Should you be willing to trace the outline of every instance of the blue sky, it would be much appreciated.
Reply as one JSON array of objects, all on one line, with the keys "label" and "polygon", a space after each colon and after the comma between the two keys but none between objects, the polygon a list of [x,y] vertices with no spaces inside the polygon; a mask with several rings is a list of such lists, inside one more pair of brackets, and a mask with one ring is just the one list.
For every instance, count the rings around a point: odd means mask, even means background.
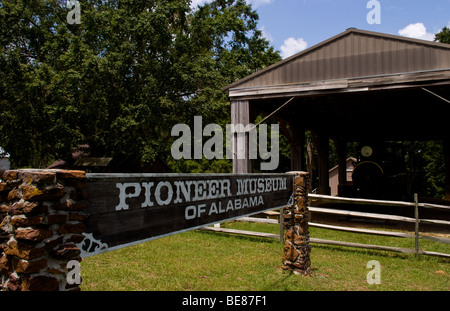
[{"label": "blue sky", "polygon": [[[258,13],[260,18],[259,27],[275,48],[281,52],[283,57],[287,57],[291,55],[340,33],[351,27],[367,30],[428,40],[434,40],[434,34],[438,32],[445,26],[450,26],[450,0],[378,0],[381,11],[381,17],[380,24],[368,24],[367,17],[374,7],[367,8],[368,0],[246,0],[251,3]],[[196,4],[209,1],[207,0],[195,0]]]}]

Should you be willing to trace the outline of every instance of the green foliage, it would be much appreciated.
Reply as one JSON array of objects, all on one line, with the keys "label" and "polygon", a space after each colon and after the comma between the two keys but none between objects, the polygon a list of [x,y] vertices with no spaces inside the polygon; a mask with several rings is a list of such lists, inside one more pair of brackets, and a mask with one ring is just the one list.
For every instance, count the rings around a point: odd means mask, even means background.
[{"label": "green foliage", "polygon": [[425,196],[437,198],[443,198],[445,195],[445,165],[443,153],[443,141],[430,141],[428,142],[403,142],[407,149],[406,162],[411,184],[410,194],[417,193],[421,196]]},{"label": "green foliage", "polygon": [[444,27],[440,32],[435,35],[435,41],[441,42],[442,43],[446,43],[450,44],[450,28],[448,27]]},{"label": "green foliage", "polygon": [[81,1],[81,24],[67,24],[66,16],[70,10],[66,8],[66,1],[24,0],[9,0],[0,2],[0,23],[7,26],[0,29],[0,146],[10,153],[13,166],[43,166],[58,158],[70,160],[74,148],[81,144],[89,144],[91,156],[112,156],[122,170],[146,169],[158,157],[168,160],[171,146],[170,128],[177,123],[190,123],[195,115],[202,115],[207,123],[229,124],[229,102],[220,88],[278,60],[279,56],[268,44],[256,27],[258,16],[244,0],[215,1],[191,12],[188,0],[137,0],[107,1],[91,0]]}]

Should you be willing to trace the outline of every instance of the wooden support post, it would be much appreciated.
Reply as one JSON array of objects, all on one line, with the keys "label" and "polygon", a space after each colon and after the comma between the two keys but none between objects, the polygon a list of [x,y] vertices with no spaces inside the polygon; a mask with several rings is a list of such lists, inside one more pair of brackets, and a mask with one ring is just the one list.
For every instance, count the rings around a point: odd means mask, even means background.
[{"label": "wooden support post", "polygon": [[331,192],[329,184],[329,171],[328,167],[329,157],[329,137],[322,133],[319,133],[318,136],[318,175],[319,179],[318,194],[329,195]]},{"label": "wooden support post", "polygon": [[280,211],[279,219],[280,229],[280,242],[283,243],[284,243],[285,239],[284,232],[284,208],[281,208]]},{"label": "wooden support post", "polygon": [[306,171],[305,154],[305,129],[297,124],[296,122],[290,122],[290,132],[292,141],[291,144],[291,171]]},{"label": "wooden support post", "polygon": [[445,168],[445,198],[446,200],[450,200],[450,138],[448,138],[444,140],[443,145]]},{"label": "wooden support post", "polygon": [[418,200],[418,194],[414,194],[414,199],[415,207],[414,205],[415,217],[415,251],[417,258],[419,255],[420,250],[419,247],[419,238],[420,240],[419,231],[419,225],[420,219],[419,219]]},{"label": "wooden support post", "polygon": [[249,101],[231,101],[231,123],[234,125],[242,125],[242,128],[237,128],[233,133],[233,173],[237,174],[242,173],[252,173],[251,161],[249,155],[249,135],[245,132],[244,128],[250,123],[250,106]]},{"label": "wooden support post", "polygon": [[305,172],[289,172],[294,175],[293,200],[291,205],[283,209],[284,228],[286,229],[283,262],[283,269],[292,271],[292,272],[306,276],[311,275],[310,246],[309,227],[308,192],[309,174]]},{"label": "wooden support post", "polygon": [[338,195],[341,196],[343,192],[344,188],[347,184],[347,143],[346,141],[342,139],[334,140],[335,144],[336,150],[338,157]]}]

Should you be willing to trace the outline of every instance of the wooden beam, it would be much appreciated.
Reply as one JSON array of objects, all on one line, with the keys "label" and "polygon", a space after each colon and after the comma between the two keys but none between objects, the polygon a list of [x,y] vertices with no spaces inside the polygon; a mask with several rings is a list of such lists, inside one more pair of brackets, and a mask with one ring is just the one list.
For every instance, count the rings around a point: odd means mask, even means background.
[{"label": "wooden beam", "polygon": [[449,85],[449,69],[429,71],[424,72],[392,74],[369,77],[363,77],[336,79],[321,81],[313,81],[309,83],[300,83],[276,85],[269,85],[241,88],[229,88],[229,97],[233,99],[260,99],[279,98],[311,96],[325,94],[341,94],[359,92],[365,92],[374,90],[405,89],[434,86],[437,85]]},{"label": "wooden beam", "polygon": [[226,228],[205,227],[204,227],[199,229],[201,230],[217,232],[220,232],[232,234],[238,234],[252,236],[256,237],[269,238],[279,239],[281,235],[276,234],[257,232],[249,231],[232,229]]},{"label": "wooden beam", "polygon": [[237,219],[236,220],[236,221],[245,222],[257,223],[272,224],[279,224],[279,220],[270,218],[266,218],[248,217],[242,217]]},{"label": "wooden beam", "polygon": [[416,205],[412,202],[395,201],[383,200],[375,200],[369,199],[353,198],[335,197],[323,195],[313,194],[309,194],[308,197],[313,201],[317,201],[327,203],[355,204],[360,205],[378,205],[399,206],[404,206],[413,207]]},{"label": "wooden beam", "polygon": [[325,224],[317,223],[311,223],[310,221],[309,225],[310,227],[314,227],[333,230],[358,233],[375,235],[386,236],[394,237],[407,238],[413,238],[416,236],[411,234],[399,232],[384,231],[376,230],[362,229],[350,227],[337,226]]},{"label": "wooden beam", "polygon": [[394,247],[375,245],[356,243],[327,240],[321,239],[311,238],[309,243],[319,244],[334,245],[351,247],[358,248],[372,249],[379,250],[393,251],[394,252],[403,253],[414,254],[416,250],[406,248]]},{"label": "wooden beam", "polygon": [[386,220],[399,221],[411,223],[415,223],[416,222],[415,218],[400,216],[384,214],[379,214],[359,212],[350,211],[325,208],[313,207],[309,207],[310,212],[315,212],[320,213],[340,215],[347,216],[359,217],[375,219]]}]

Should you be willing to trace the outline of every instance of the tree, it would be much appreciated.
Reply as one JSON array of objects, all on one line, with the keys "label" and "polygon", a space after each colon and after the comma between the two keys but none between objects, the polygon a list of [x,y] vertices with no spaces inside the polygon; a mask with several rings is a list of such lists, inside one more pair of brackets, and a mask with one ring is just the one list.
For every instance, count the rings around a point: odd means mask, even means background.
[{"label": "tree", "polygon": [[[202,115],[204,124],[214,123],[219,124],[224,130],[227,123],[231,123],[230,116],[230,103],[226,93],[220,89],[225,86],[272,64],[281,60],[279,53],[269,46],[269,42],[262,36],[262,32],[257,28],[258,14],[243,0],[217,0],[200,7],[189,16],[189,31],[193,50],[201,46],[203,50],[196,58],[197,63],[192,64],[200,82],[196,83],[198,87],[195,93],[191,94],[190,106],[196,108],[186,123],[191,124],[194,115]],[[175,161],[169,157],[168,161],[177,172],[231,172],[233,162],[225,160],[179,160]]]},{"label": "tree", "polygon": [[450,44],[450,28],[446,27],[444,27],[440,32],[435,35],[435,41],[439,41],[438,42]]},{"label": "tree", "polygon": [[88,145],[91,156],[114,156],[117,170],[146,170],[157,158],[168,159],[171,143],[170,130],[175,123],[190,123],[194,115],[203,115],[206,122],[225,123],[229,115],[226,95],[220,90],[223,86],[279,60],[279,55],[270,47],[257,28],[257,15],[244,0],[217,0],[191,12],[188,0],[115,0],[111,1],[91,0],[81,2],[81,24],[67,25],[66,16],[69,11],[64,0],[46,1],[5,0],[0,2],[0,23],[12,27],[2,27],[0,33],[0,145],[8,152],[15,167],[27,166],[41,167],[56,159],[70,160],[73,149],[79,145]]}]

